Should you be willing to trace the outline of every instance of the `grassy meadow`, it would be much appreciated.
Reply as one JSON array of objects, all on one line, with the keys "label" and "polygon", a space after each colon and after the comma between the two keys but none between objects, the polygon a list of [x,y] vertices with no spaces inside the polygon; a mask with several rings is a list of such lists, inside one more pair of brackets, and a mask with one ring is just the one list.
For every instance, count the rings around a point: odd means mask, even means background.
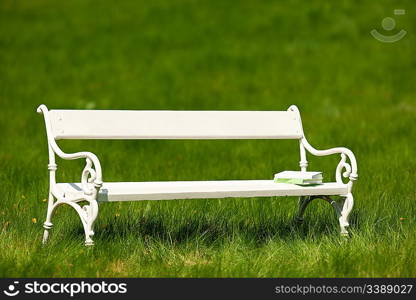
[{"label": "grassy meadow", "polygon": [[[200,1],[186,0],[164,1],[21,1],[1,0],[0,5],[0,226],[0,277],[391,277],[416,277],[416,146],[416,38],[416,3],[412,1],[268,1]],[[296,197],[128,202],[102,204],[95,228],[95,247],[85,248],[83,229],[77,214],[69,207],[60,207],[52,219],[54,226],[47,246],[41,245],[48,189],[47,145],[43,118],[35,112],[41,102],[53,108],[224,110],[285,110],[293,103],[300,108],[306,137],[318,150],[342,145],[350,148],[357,157],[359,178],[354,187],[355,206],[350,216],[351,238],[341,239],[337,220],[331,206],[318,199],[307,208],[304,225],[296,225],[294,219],[297,207]],[[65,152],[88,151],[96,153],[102,164],[104,181],[212,180],[231,179],[268,179],[277,171],[298,169],[299,154],[297,141],[270,140],[200,141],[59,141]],[[380,43],[369,34],[374,27],[385,35],[380,22],[389,15],[397,21],[393,34],[404,28],[408,34],[396,43]],[[58,182],[79,182],[84,161],[58,161]],[[310,170],[323,170],[326,181],[332,181],[339,156],[317,158],[309,155]],[[393,16],[395,8],[407,9],[405,15]]]}]

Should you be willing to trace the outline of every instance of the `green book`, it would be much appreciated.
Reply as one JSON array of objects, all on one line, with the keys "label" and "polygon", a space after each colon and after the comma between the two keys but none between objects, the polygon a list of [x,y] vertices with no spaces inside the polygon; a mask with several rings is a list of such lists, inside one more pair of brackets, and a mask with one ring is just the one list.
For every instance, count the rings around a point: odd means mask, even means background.
[{"label": "green book", "polygon": [[322,172],[300,171],[285,171],[275,174],[274,178],[274,182],[279,183],[295,184],[302,185],[306,185],[321,184],[323,179]]}]

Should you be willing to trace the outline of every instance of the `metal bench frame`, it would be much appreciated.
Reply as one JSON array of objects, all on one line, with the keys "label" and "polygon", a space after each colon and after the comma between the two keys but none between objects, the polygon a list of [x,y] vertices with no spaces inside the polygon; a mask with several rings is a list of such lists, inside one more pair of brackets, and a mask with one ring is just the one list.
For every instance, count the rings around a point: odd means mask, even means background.
[{"label": "metal bench frame", "polygon": [[[49,232],[53,225],[51,219],[56,207],[65,204],[71,206],[79,215],[85,231],[85,245],[93,245],[93,225],[98,215],[99,201],[122,201],[203,198],[286,196],[299,196],[299,209],[296,220],[301,221],[307,205],[314,199],[323,199],[332,205],[338,217],[342,235],[348,235],[348,217],[353,207],[352,185],[357,178],[357,164],[354,154],[348,148],[340,147],[323,150],[318,150],[311,146],[304,136],[299,109],[294,104],[286,111],[265,112],[255,111],[133,111],[91,110],[50,110],[43,104],[38,107],[37,112],[43,114],[46,128],[49,157],[49,193],[47,213],[44,227],[43,244],[48,240]],[[319,187],[302,187],[284,184],[271,184],[271,181],[174,182],[124,183],[103,183],[101,165],[96,155],[90,152],[64,153],[56,143],[57,139],[295,139],[299,140],[300,154],[300,169],[306,172],[308,164],[306,157],[306,150],[317,157],[340,153],[341,158],[336,168],[336,182],[324,184]],[[56,183],[57,164],[55,159],[56,155],[64,160],[86,159],[86,164],[81,175],[81,183]],[[342,177],[350,179],[344,184]]]}]

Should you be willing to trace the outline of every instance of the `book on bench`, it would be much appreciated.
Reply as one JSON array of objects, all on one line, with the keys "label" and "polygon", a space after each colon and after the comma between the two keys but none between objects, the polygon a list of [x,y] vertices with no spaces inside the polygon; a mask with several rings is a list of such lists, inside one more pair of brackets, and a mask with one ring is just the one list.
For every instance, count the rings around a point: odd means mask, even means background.
[{"label": "book on bench", "polygon": [[279,183],[284,183],[304,185],[321,184],[323,179],[323,177],[322,172],[302,171],[285,171],[275,174],[274,178],[274,182]]}]

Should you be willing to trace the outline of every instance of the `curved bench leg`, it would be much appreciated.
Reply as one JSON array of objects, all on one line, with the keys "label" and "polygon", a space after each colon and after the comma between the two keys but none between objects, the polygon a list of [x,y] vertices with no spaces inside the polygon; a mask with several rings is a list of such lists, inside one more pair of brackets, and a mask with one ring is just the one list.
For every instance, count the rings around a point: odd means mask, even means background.
[{"label": "curved bench leg", "polygon": [[44,231],[42,242],[44,244],[46,244],[47,241],[49,236],[49,231],[53,226],[52,222],[51,224],[52,212],[53,214],[54,199],[53,195],[50,193],[49,192],[48,203],[47,214],[45,222],[44,222],[43,226],[45,230]]},{"label": "curved bench leg", "polygon": [[346,228],[349,227],[348,217],[352,209],[354,204],[353,195],[349,192],[346,197],[344,199],[342,204],[342,208],[340,207],[339,217],[339,221],[341,230],[341,235],[346,236],[348,236],[348,232]]},{"label": "curved bench leg", "polygon": [[323,195],[321,196],[303,196],[299,197],[299,208],[298,213],[296,217],[296,222],[303,222],[303,215],[305,211],[307,206],[309,205],[312,200],[319,198],[324,200],[331,204],[335,211],[337,215],[339,222],[341,231],[340,232],[342,236],[348,236],[348,232],[347,228],[349,225],[348,218],[351,211],[353,207],[353,203],[354,203],[352,194],[348,193],[342,200],[341,203],[339,203],[328,196]]},{"label": "curved bench leg", "polygon": [[[96,200],[92,200],[94,201],[90,201],[89,205],[85,205],[81,208],[85,211],[85,221],[83,221],[84,229],[86,238],[85,242],[85,246],[90,246],[94,245],[92,238],[94,234],[93,227],[95,221],[98,215],[98,204]],[[82,221],[82,216],[81,219]]]},{"label": "curved bench leg", "polygon": [[343,197],[341,201],[339,203],[328,196],[322,196],[322,200],[323,199],[330,203],[333,207],[337,215],[339,221],[340,227],[340,232],[341,236],[348,236],[349,234],[347,228],[349,225],[348,218],[351,211],[353,207],[353,197],[351,193],[348,193],[347,196]]},{"label": "curved bench leg", "polygon": [[298,206],[299,204],[298,212],[296,217],[296,221],[299,223],[301,223],[304,221],[303,216],[306,209],[306,208],[309,204],[314,198],[310,196],[301,196],[300,198],[299,196]]},{"label": "curved bench leg", "polygon": [[[62,204],[66,204],[74,208],[80,217],[84,228],[85,238],[85,245],[90,246],[94,244],[92,237],[94,235],[93,226],[96,219],[98,215],[98,204],[96,200],[77,199],[76,201],[66,200],[65,198],[59,199],[54,202],[54,198],[50,193],[49,198],[48,207],[46,221],[44,222],[44,226],[43,245],[47,242],[49,235],[49,231],[53,225],[51,219],[56,208]],[[77,202],[84,200],[88,201],[89,203],[81,207]]]}]

